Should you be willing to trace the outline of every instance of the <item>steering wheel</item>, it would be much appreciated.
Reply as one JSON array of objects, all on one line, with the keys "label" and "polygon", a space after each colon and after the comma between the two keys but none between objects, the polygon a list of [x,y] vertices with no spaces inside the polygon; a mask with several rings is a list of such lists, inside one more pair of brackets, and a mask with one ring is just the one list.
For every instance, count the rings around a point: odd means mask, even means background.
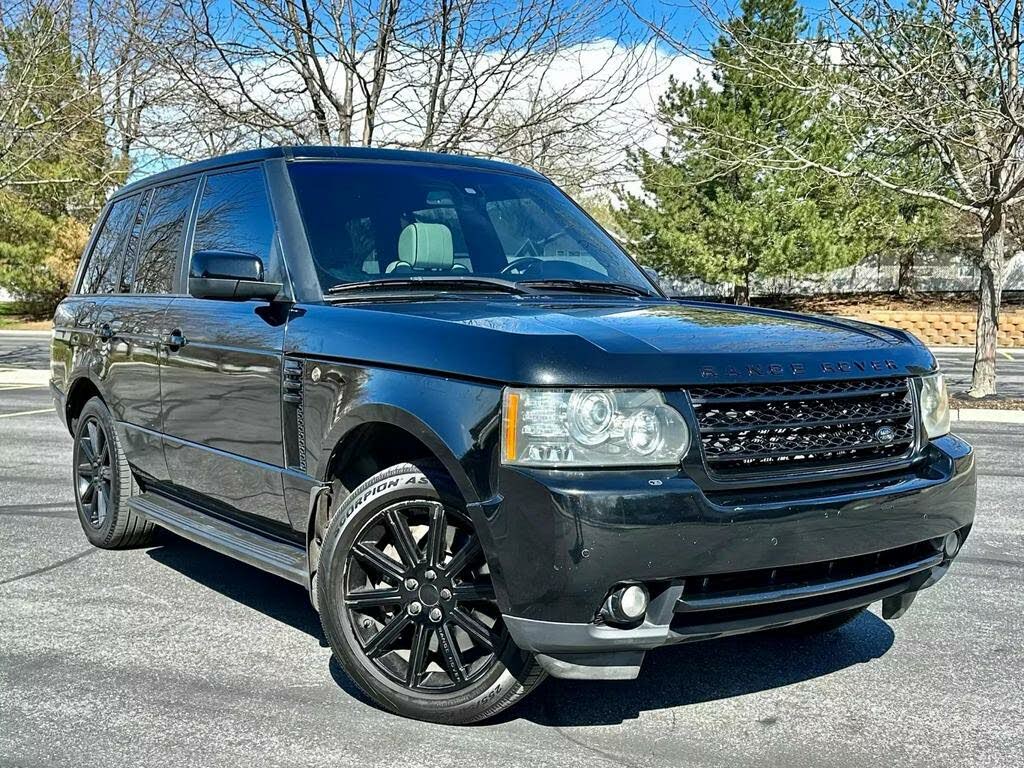
[{"label": "steering wheel", "polygon": [[537,257],[528,256],[517,259],[511,262],[498,273],[503,276],[514,274],[523,275],[531,269],[537,266],[543,265],[544,260]]}]

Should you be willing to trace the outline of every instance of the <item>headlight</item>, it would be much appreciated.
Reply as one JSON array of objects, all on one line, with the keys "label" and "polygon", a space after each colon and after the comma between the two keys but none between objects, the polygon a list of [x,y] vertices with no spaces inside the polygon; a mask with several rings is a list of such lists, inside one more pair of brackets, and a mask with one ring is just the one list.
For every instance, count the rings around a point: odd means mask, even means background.
[{"label": "headlight", "polygon": [[681,415],[666,403],[658,390],[538,389],[509,389],[504,393],[502,460],[506,464],[553,467],[650,466],[678,464],[686,450],[689,440],[689,431]]},{"label": "headlight", "polygon": [[921,378],[922,384],[920,395],[921,423],[928,438],[935,438],[948,434],[950,430],[950,415],[948,393],[942,374],[932,374]]}]

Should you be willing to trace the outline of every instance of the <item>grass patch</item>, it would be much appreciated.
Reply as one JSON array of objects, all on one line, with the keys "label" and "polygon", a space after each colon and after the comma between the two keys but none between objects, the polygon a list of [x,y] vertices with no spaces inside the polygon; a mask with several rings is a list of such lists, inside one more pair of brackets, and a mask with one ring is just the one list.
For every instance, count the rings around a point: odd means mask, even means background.
[{"label": "grass patch", "polygon": [[51,330],[53,321],[49,319],[41,319],[31,316],[19,302],[0,302],[0,330]]}]

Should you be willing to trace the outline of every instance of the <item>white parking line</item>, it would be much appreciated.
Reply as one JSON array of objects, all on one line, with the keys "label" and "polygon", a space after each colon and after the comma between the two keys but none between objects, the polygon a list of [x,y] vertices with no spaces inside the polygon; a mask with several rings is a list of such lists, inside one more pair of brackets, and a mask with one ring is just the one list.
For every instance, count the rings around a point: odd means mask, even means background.
[{"label": "white parking line", "polygon": [[10,418],[22,416],[34,415],[52,412],[54,408],[47,408],[43,409],[33,410],[12,413],[0,414],[0,418]]}]

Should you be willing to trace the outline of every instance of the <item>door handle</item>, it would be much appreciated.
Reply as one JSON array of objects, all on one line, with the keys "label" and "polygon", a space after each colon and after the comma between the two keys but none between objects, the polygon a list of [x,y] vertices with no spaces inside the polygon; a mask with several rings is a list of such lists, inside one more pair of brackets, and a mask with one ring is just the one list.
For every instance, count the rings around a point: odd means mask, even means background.
[{"label": "door handle", "polygon": [[103,341],[111,341],[115,336],[114,331],[108,323],[103,323],[103,324],[95,328],[96,334],[99,339]]},{"label": "door handle", "polygon": [[176,329],[167,334],[163,339],[163,343],[169,350],[176,350],[186,345],[187,340],[180,330]]}]

